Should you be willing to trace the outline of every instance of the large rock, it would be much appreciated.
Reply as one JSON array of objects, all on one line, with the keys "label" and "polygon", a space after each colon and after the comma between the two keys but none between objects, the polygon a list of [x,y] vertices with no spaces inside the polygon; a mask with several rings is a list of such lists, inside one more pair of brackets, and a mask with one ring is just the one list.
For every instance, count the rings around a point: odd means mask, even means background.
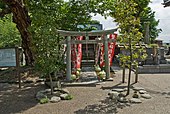
[{"label": "large rock", "polygon": [[116,100],[118,97],[119,93],[115,91],[110,91],[108,94],[109,98],[112,99]]},{"label": "large rock", "polygon": [[36,97],[37,100],[40,100],[44,98],[47,98],[47,95],[46,95],[40,91],[41,92],[37,92]]},{"label": "large rock", "polygon": [[139,96],[137,92],[134,92],[133,96],[131,97],[135,98],[139,98]]},{"label": "large rock", "polygon": [[47,93],[50,93],[51,91],[51,89],[45,89],[46,94]]},{"label": "large rock", "polygon": [[34,81],[30,79],[28,79],[23,82],[25,83],[34,83]]},{"label": "large rock", "polygon": [[37,92],[38,93],[46,93],[46,90],[39,90],[41,91]]},{"label": "large rock", "polygon": [[69,94],[61,94],[60,97],[62,100],[66,100],[68,95]]},{"label": "large rock", "polygon": [[55,88],[54,91],[58,91],[62,93],[63,94],[69,94],[70,92],[66,89]]},{"label": "large rock", "polygon": [[137,98],[134,98],[130,99],[130,102],[133,103],[141,103],[143,102],[139,99]]},{"label": "large rock", "polygon": [[45,80],[43,79],[40,78],[36,79],[36,82],[43,82]]},{"label": "large rock", "polygon": [[55,91],[54,90],[53,95],[60,97],[61,93],[59,91]]},{"label": "large rock", "polygon": [[118,97],[118,101],[121,103],[127,103],[129,101],[125,98],[127,97]]},{"label": "large rock", "polygon": [[144,90],[140,90],[139,93],[142,94],[146,94],[148,92]]},{"label": "large rock", "polygon": [[141,97],[147,99],[151,99],[152,98],[151,95],[147,94],[141,94]]},{"label": "large rock", "polygon": [[54,96],[50,99],[50,102],[55,103],[60,101],[62,99],[60,97]]},{"label": "large rock", "polygon": [[6,88],[10,87],[10,84],[6,83],[0,83],[0,87],[2,88]]}]

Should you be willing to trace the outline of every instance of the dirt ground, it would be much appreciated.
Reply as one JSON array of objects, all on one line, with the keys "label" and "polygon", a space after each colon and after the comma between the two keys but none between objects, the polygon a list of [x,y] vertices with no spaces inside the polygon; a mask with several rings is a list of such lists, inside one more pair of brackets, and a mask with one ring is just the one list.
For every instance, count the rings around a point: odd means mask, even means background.
[{"label": "dirt ground", "polygon": [[45,84],[40,83],[22,84],[23,88],[19,90],[17,84],[0,83],[0,114],[57,114],[112,114],[116,113],[121,114],[170,114],[170,74],[139,74],[139,82],[136,84],[134,84],[134,77],[131,81],[133,86],[146,88],[145,89],[152,97],[153,99],[145,100],[140,104],[118,105],[112,102],[107,99],[108,95],[107,95],[110,90],[114,88],[125,88],[128,83],[122,84],[121,79],[122,71],[118,70],[114,76],[112,81],[101,82],[90,86],[84,86],[64,87],[68,89],[73,96],[73,99],[69,101],[63,101],[56,103],[39,104],[37,100],[35,99],[35,95],[38,91],[46,88]]}]

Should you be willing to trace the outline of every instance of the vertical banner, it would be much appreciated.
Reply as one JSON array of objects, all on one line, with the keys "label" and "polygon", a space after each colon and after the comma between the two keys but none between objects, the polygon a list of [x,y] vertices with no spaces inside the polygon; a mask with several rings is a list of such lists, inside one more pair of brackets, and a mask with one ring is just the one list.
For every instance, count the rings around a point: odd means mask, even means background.
[{"label": "vertical banner", "polygon": [[71,59],[72,61],[73,73],[77,72],[76,71],[76,61],[77,63],[76,59],[77,61],[76,48],[77,48],[76,44],[72,44],[71,47]]},{"label": "vertical banner", "polygon": [[98,65],[100,54],[101,47],[100,44],[97,44],[96,48],[95,57],[95,65]]},{"label": "vertical banner", "polygon": [[[108,51],[109,55],[110,67],[112,65],[112,61],[114,54],[115,50],[116,42],[111,42],[110,44],[110,41],[108,45],[109,47],[109,53]],[[111,39],[115,39],[116,41],[117,35],[118,34],[113,33],[115,34],[110,34],[109,38]]]},{"label": "vertical banner", "polygon": [[[103,68],[104,66],[104,45],[105,44],[101,43],[101,47],[100,58],[100,67]],[[103,40],[104,36],[103,37],[102,35],[101,40]]]},{"label": "vertical banner", "polygon": [[[112,61],[114,54],[116,43],[117,42],[109,42],[108,45],[108,50],[109,48],[108,52],[109,56],[109,60],[110,66],[112,65]],[[104,67],[105,63],[104,62],[104,45],[102,42],[101,47],[100,60],[100,66],[101,68]],[[109,37],[111,39],[115,39],[116,41],[117,35],[118,34],[113,33],[115,34],[110,34]],[[103,37],[102,36],[102,38],[103,38]]]},{"label": "vertical banner", "polygon": [[[81,68],[82,56],[82,44],[77,44],[78,51],[77,54],[76,65],[76,69]],[[77,40],[83,40],[83,36],[79,36],[78,35]]]}]

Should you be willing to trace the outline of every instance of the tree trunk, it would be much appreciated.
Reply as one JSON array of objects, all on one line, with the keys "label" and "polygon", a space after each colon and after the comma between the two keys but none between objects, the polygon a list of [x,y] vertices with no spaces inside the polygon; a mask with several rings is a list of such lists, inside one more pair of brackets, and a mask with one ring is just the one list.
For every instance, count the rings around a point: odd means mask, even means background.
[{"label": "tree trunk", "polygon": [[53,83],[52,78],[50,73],[49,72],[50,84],[51,90],[51,94],[52,96],[54,91],[53,88]]},{"label": "tree trunk", "polygon": [[16,27],[17,27],[21,35],[22,41],[22,47],[24,51],[26,63],[26,65],[33,66],[34,61],[34,57],[31,49],[32,45],[31,44],[31,38],[32,40],[31,34],[28,29],[30,27],[31,23],[30,18],[28,14],[28,11],[24,5],[23,0],[3,0],[5,4],[6,3],[8,5],[10,9],[13,14],[13,22],[16,23]]},{"label": "tree trunk", "polygon": [[[126,95],[127,97],[129,95],[130,91],[131,75],[132,63],[133,58],[132,57],[132,39],[133,38],[129,37],[129,43],[128,41],[129,45],[130,57],[129,67],[129,71],[128,82],[128,89]],[[130,33],[130,29],[129,27],[128,33]]]}]

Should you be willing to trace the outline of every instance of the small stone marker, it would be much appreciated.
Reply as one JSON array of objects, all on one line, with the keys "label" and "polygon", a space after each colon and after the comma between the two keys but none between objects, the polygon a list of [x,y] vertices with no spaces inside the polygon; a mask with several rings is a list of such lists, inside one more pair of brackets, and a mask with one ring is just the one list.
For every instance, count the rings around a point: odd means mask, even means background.
[{"label": "small stone marker", "polygon": [[147,94],[141,94],[141,98],[142,97],[146,99],[151,99],[152,98],[151,95]]},{"label": "small stone marker", "polygon": [[135,91],[132,97],[135,98],[139,98],[139,96],[137,92]]},{"label": "small stone marker", "polygon": [[139,99],[137,98],[134,98],[130,99],[130,102],[133,103],[141,103],[143,102]]},{"label": "small stone marker", "polygon": [[113,99],[117,99],[117,98],[119,94],[118,92],[114,91],[110,91],[108,94],[109,98]]}]

